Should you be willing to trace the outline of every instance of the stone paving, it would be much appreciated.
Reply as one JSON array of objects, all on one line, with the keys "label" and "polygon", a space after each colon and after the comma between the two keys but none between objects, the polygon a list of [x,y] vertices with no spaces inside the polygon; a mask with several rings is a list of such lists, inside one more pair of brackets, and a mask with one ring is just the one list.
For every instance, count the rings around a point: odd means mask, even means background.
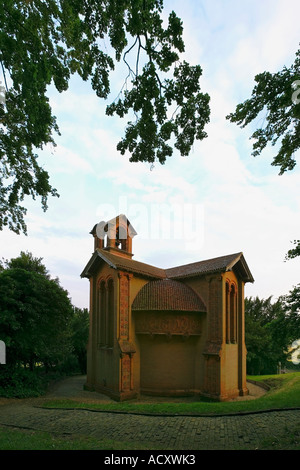
[{"label": "stone paving", "polygon": [[0,405],[0,425],[30,429],[68,435],[86,435],[101,439],[110,439],[122,442],[135,442],[153,449],[176,450],[215,450],[256,449],[264,438],[276,438],[293,431],[300,420],[300,410],[277,411],[235,416],[198,417],[186,416],[152,416],[81,410],[46,409],[36,406],[37,400],[18,400],[16,402]]}]

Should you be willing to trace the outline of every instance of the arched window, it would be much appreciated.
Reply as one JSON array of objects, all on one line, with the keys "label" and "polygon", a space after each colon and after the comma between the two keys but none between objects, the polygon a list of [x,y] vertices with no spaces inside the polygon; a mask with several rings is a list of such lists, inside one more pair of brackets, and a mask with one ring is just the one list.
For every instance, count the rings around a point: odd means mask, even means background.
[{"label": "arched window", "polygon": [[237,290],[236,285],[232,282],[226,281],[225,295],[226,299],[226,309],[225,313],[226,319],[226,343],[237,343]]},{"label": "arched window", "polygon": [[231,285],[230,294],[230,342],[232,343],[236,343],[237,339],[237,320],[236,295],[236,288],[234,284]]},{"label": "arched window", "polygon": [[113,347],[114,339],[114,286],[113,281],[111,278],[108,282],[107,289],[107,312],[106,319],[107,317],[106,328],[106,342],[107,346],[112,347]]},{"label": "arched window", "polygon": [[105,283],[103,280],[100,284],[98,294],[98,329],[97,333],[98,341],[97,341],[100,347],[101,346],[105,345],[105,340],[106,318],[106,292]]},{"label": "arched window", "polygon": [[97,299],[97,319],[96,324],[97,332],[97,341],[98,347],[113,347],[114,341],[114,284],[112,278],[107,281],[102,280],[99,285]]},{"label": "arched window", "polygon": [[226,341],[228,343],[230,343],[230,287],[229,282],[226,282],[226,288],[225,292],[226,300]]}]

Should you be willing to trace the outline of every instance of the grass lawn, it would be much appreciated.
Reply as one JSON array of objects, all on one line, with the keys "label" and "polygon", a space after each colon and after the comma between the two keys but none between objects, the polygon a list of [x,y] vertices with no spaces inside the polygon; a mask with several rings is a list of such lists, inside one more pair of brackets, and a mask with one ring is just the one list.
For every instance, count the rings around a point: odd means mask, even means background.
[{"label": "grass lawn", "polygon": [[250,412],[272,409],[291,408],[300,407],[300,372],[286,374],[265,376],[252,376],[247,378],[269,385],[270,389],[264,396],[253,400],[226,402],[196,401],[185,403],[164,402],[162,403],[139,403],[136,401],[129,402],[102,404],[95,404],[80,402],[71,399],[63,400],[52,400],[44,403],[44,407],[59,408],[75,408],[96,409],[106,411],[157,414],[196,415],[208,415]]},{"label": "grass lawn", "polygon": [[[140,404],[136,402],[130,402],[107,404],[89,404],[72,400],[54,400],[46,402],[44,406],[55,408],[74,408],[97,409],[105,411],[134,412],[156,414],[197,415],[211,415],[260,411],[269,409],[300,408],[300,372],[281,375],[248,377],[258,382],[263,382],[270,386],[270,391],[260,398],[254,400],[218,403],[205,401],[201,401],[186,403],[162,403]],[[0,426],[0,450],[102,450],[144,450],[148,448],[137,443],[131,442],[122,442],[107,440],[100,441],[88,436],[55,436],[49,433],[32,431],[18,430]],[[300,426],[290,435],[284,435],[277,441],[268,441],[268,437],[261,445],[260,449],[277,449],[300,450]]]}]

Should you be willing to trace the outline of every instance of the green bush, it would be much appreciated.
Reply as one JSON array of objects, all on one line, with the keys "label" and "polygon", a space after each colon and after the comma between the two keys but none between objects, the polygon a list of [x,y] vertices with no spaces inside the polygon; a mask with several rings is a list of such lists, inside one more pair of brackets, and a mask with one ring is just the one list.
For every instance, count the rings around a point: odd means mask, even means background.
[{"label": "green bush", "polygon": [[42,395],[45,391],[49,382],[50,377],[38,371],[34,371],[24,368],[16,368],[1,366],[0,373],[0,396],[8,398],[21,398],[36,397]]}]

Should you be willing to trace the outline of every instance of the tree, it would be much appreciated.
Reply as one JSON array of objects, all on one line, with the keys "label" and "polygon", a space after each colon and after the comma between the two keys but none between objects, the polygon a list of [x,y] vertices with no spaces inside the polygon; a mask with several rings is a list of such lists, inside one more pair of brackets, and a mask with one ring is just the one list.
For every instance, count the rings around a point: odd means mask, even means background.
[{"label": "tree", "polygon": [[21,251],[20,255],[16,258],[12,258],[10,261],[6,261],[5,264],[8,269],[14,269],[19,268],[27,271],[39,273],[48,279],[50,279],[49,273],[46,267],[42,262],[43,258],[37,258],[33,257],[32,253],[26,252]]},{"label": "tree", "polygon": [[[67,293],[59,284],[57,279],[50,279],[49,276],[36,271],[36,266],[41,262],[31,256],[33,263],[32,269],[26,269],[19,267],[9,267],[0,272],[0,338],[5,342],[7,349],[7,365],[15,366],[19,364],[28,365],[32,368],[36,362],[41,362],[47,366],[59,363],[72,348],[70,322],[73,315],[73,308]],[[20,261],[22,265],[23,259],[21,255]],[[17,264],[16,258],[13,264]]]},{"label": "tree", "polygon": [[289,249],[286,255],[286,260],[292,259],[297,257],[300,256],[300,240],[294,240],[293,243],[296,246],[293,248]]},{"label": "tree", "polygon": [[300,284],[296,285],[287,295],[282,297],[282,301],[284,305],[286,316],[288,319],[288,324],[290,339],[291,342],[300,338]]},{"label": "tree", "polygon": [[268,365],[270,361],[270,353],[266,345],[270,345],[270,336],[268,331],[257,321],[249,315],[247,315],[247,308],[246,306],[245,317],[245,339],[247,350],[247,374],[252,375],[257,375],[263,372],[266,368],[266,364]]},{"label": "tree", "polygon": [[280,175],[289,170],[293,170],[296,164],[295,154],[300,147],[300,100],[298,96],[300,93],[300,51],[298,49],[294,63],[289,68],[285,67],[280,71],[276,73],[264,72],[255,76],[255,80],[256,84],[252,91],[252,97],[237,105],[235,112],[228,115],[227,119],[244,127],[248,125],[264,112],[263,121],[266,127],[259,127],[251,136],[255,141],[253,145],[253,156],[259,156],[269,142],[274,146],[281,139],[279,150],[273,160],[272,165],[280,167]]},{"label": "tree", "polygon": [[297,337],[297,333],[294,328],[293,314],[291,316],[291,310],[284,301],[284,298],[280,298],[275,302],[272,303],[272,296],[267,299],[251,298],[245,298],[245,341],[247,349],[247,374],[265,374],[276,373],[278,362],[285,363],[289,357],[291,351],[289,351],[290,346]]},{"label": "tree", "polygon": [[89,332],[89,313],[87,309],[80,309],[76,307],[74,309],[74,315],[71,321],[71,329],[72,333],[71,338],[72,343],[73,353],[77,360],[81,373],[84,374],[86,373],[87,361],[87,347]]},{"label": "tree", "polygon": [[[264,72],[255,76],[255,80],[256,84],[253,89],[251,97],[243,102],[237,105],[235,112],[228,115],[227,119],[239,125],[243,128],[259,118],[258,122],[263,122],[263,126],[257,128],[251,136],[254,140],[252,155],[256,157],[261,154],[269,143],[274,146],[279,142],[279,149],[271,164],[280,168],[280,176],[287,171],[293,170],[296,165],[296,155],[300,147],[300,49],[296,52],[295,61],[289,68],[285,67],[280,71],[276,73]],[[286,256],[286,259],[294,258],[300,255],[300,240],[293,241],[295,248],[289,250]]]},{"label": "tree", "polygon": [[[131,154],[130,161],[160,162],[162,165],[173,152],[171,141],[182,155],[188,155],[195,139],[201,140],[206,137],[205,126],[209,119],[209,96],[201,92],[199,81],[202,71],[200,65],[192,66],[179,58],[184,51],[182,22],[173,11],[169,16],[167,27],[162,26],[163,0],[4,0],[0,10],[0,61],[4,77],[5,97],[0,100],[0,208],[0,229],[6,226],[17,233],[26,232],[25,216],[27,210],[21,204],[26,196],[41,197],[42,207],[46,210],[49,195],[58,196],[57,190],[51,187],[47,171],[39,165],[36,151],[49,143],[55,144],[53,133],[59,133],[58,123],[52,113],[46,88],[53,83],[59,93],[67,90],[71,76],[76,73],[85,81],[89,80],[98,98],[108,98],[110,91],[110,73],[122,58],[127,66],[127,76],[118,99],[107,107],[107,114],[123,117],[132,112],[133,120],[128,121],[125,136],[116,147],[123,155],[127,151]],[[114,54],[108,54],[103,40],[110,42]],[[134,54],[133,66],[129,54]]]}]

